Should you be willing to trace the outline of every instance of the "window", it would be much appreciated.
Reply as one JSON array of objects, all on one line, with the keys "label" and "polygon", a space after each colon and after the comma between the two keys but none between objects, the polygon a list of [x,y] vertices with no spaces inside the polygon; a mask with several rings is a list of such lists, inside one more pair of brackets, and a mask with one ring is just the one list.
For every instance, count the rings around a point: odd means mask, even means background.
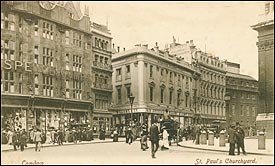
[{"label": "window", "polygon": [[235,104],[232,104],[232,114],[234,117],[235,113]]},{"label": "window", "polygon": [[179,74],[178,76],[178,86],[182,85],[181,84],[181,78]]},{"label": "window", "polygon": [[105,63],[106,66],[108,63],[108,58],[105,57],[104,59]]},{"label": "window", "polygon": [[249,106],[247,104],[246,109],[246,116],[249,116],[250,114]]},{"label": "window", "polygon": [[53,59],[54,61],[53,57],[53,53],[54,51],[49,48],[47,48],[43,47],[43,60],[42,58],[43,65],[52,66],[53,66]]},{"label": "window", "polygon": [[131,95],[131,90],[129,86],[126,87],[126,91],[127,95],[126,93],[127,97]]},{"label": "window", "polygon": [[19,87],[19,94],[22,94],[23,93],[22,89],[23,91],[22,84],[20,81],[19,85],[18,89]]},{"label": "window", "polygon": [[65,81],[66,85],[66,88],[69,89],[69,80],[67,80]]},{"label": "window", "polygon": [[182,93],[178,92],[177,97],[177,106],[180,106],[181,102],[180,104],[181,98],[181,94]]},{"label": "window", "polygon": [[153,87],[150,87],[150,101],[153,101]]},{"label": "window", "polygon": [[252,106],[251,111],[251,116],[256,116],[256,111],[255,106]]},{"label": "window", "polygon": [[70,40],[69,41],[70,37],[69,39],[70,34],[69,36],[69,31],[65,31],[65,44],[68,45],[71,43],[69,42]]},{"label": "window", "polygon": [[161,89],[161,103],[165,102],[164,101],[164,89]]},{"label": "window", "polygon": [[150,78],[154,77],[153,76],[153,67],[154,66],[150,65]]},{"label": "window", "polygon": [[51,76],[43,75],[43,95],[46,96],[50,96],[52,97],[54,92],[53,81],[53,77]]},{"label": "window", "polygon": [[69,98],[70,96],[69,89],[66,89],[66,98]]},{"label": "window", "polygon": [[119,81],[122,79],[121,76],[121,68],[117,69],[116,70],[116,80]]},{"label": "window", "polygon": [[172,104],[173,96],[173,91],[170,91],[169,100],[169,104]]},{"label": "window", "polygon": [[241,104],[241,116],[245,115],[244,114],[244,110],[245,112],[244,108],[243,104],[242,106]]},{"label": "window", "polygon": [[189,80],[190,79],[186,78],[186,89],[190,88],[189,87]]},{"label": "window", "polygon": [[120,105],[121,101],[121,88],[117,88],[118,97],[117,95],[118,102]]},{"label": "window", "polygon": [[35,84],[38,84],[38,74],[35,74],[34,81]]},{"label": "window", "polygon": [[161,69],[161,76],[164,76],[164,69]]},{"label": "window", "polygon": [[35,84],[35,95],[39,95],[39,85],[37,84]]},{"label": "window", "polygon": [[130,73],[130,65],[127,65],[126,68],[126,73]]}]

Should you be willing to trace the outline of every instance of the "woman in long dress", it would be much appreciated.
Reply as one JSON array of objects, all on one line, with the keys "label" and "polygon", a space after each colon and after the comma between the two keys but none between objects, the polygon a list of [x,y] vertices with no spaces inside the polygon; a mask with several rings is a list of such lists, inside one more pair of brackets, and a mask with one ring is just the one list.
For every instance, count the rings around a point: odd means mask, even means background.
[{"label": "woman in long dress", "polygon": [[10,129],[7,134],[8,138],[8,144],[11,145],[12,145],[12,138],[14,134]]},{"label": "woman in long dress", "polygon": [[165,127],[164,126],[163,131],[162,138],[163,136],[162,143],[161,150],[165,150],[169,149],[169,142],[168,137],[169,135]]}]

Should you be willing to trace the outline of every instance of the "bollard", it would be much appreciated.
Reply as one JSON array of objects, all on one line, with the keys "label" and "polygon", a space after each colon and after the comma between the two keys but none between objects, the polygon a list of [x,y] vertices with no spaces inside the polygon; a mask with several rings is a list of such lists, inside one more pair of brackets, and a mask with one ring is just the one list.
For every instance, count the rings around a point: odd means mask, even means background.
[{"label": "bollard", "polygon": [[214,146],[214,133],[211,131],[209,131],[208,138],[208,145],[210,146]]},{"label": "bollard", "polygon": [[225,145],[225,132],[223,129],[220,133],[219,141],[219,145],[220,147],[224,147]]},{"label": "bollard", "polygon": [[265,150],[265,133],[261,131],[260,133],[259,131],[258,142],[258,150]]},{"label": "bollard", "polygon": [[206,145],[207,144],[206,141],[206,132],[204,131],[202,131],[201,136],[201,143],[202,145]]}]

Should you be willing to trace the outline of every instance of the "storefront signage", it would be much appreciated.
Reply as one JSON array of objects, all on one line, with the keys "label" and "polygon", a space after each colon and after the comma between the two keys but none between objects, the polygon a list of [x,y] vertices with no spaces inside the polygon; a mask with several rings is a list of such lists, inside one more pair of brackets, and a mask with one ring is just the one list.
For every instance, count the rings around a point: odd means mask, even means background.
[{"label": "storefront signage", "polygon": [[14,69],[15,71],[20,68],[24,68],[25,70],[26,71],[31,72],[31,62],[24,62],[18,61],[4,60],[4,64],[3,68],[9,70]]}]

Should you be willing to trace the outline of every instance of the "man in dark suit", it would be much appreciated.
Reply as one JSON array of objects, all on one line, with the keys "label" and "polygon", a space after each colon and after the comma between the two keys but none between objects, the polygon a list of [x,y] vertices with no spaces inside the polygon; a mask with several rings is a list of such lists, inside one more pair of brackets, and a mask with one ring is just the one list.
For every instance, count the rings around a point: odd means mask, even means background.
[{"label": "man in dark suit", "polygon": [[236,133],[237,143],[238,155],[240,155],[240,148],[241,148],[244,155],[246,155],[245,149],[244,147],[244,143],[245,133],[243,129],[241,128],[239,123],[237,123]]},{"label": "man in dark suit", "polygon": [[230,125],[232,126],[230,127],[228,132],[229,138],[228,136],[228,141],[230,145],[229,150],[229,155],[235,155],[235,151],[236,137],[236,132],[235,127],[234,125]]},{"label": "man in dark suit", "polygon": [[159,147],[159,131],[158,127],[155,120],[154,122],[153,120],[153,123],[151,127],[150,128],[150,136],[151,146],[151,150],[152,158],[156,158],[155,155],[155,154],[157,151]]}]

